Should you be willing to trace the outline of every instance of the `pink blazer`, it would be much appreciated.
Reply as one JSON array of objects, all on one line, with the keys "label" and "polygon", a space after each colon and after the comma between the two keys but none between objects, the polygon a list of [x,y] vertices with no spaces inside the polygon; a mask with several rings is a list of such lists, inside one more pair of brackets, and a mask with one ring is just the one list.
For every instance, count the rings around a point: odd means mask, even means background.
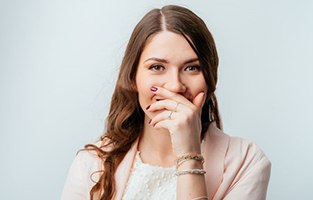
[{"label": "pink blazer", "polygon": [[[266,199],[267,188],[270,176],[271,164],[264,154],[255,144],[239,138],[229,136],[225,134],[214,125],[210,125],[208,132],[202,144],[202,153],[205,159],[204,167],[207,173],[205,175],[207,190],[209,199],[216,200],[262,200]],[[98,173],[94,174],[92,173],[102,168],[101,161],[93,152],[82,151],[77,155],[72,164],[63,190],[62,200],[84,200],[89,199],[89,194],[90,190],[99,177]],[[137,150],[138,139],[126,155],[118,167],[115,176],[117,189],[116,194],[114,199],[119,200],[121,199],[129,177],[132,164],[133,164]]]}]

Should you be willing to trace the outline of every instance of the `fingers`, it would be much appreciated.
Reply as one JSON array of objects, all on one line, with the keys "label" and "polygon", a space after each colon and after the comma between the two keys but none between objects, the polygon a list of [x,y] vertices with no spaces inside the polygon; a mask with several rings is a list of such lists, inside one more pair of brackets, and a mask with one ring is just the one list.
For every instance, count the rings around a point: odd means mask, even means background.
[{"label": "fingers", "polygon": [[200,94],[199,92],[195,98],[194,98],[192,103],[198,108],[201,109],[204,104],[205,100],[205,96],[206,96],[204,92],[200,92]]},{"label": "fingers", "polygon": [[[171,120],[175,118],[175,116],[174,116],[176,113],[172,111],[164,111],[162,112],[157,115],[149,122],[150,124],[151,125],[157,128],[163,127],[164,128],[170,128],[168,127],[161,126],[164,125]],[[161,124],[159,123],[162,122],[162,124]]]},{"label": "fingers", "polygon": [[156,127],[161,127],[169,129],[172,123],[177,120],[181,122],[183,121],[187,122],[186,119],[192,119],[196,116],[201,115],[201,109],[205,101],[205,96],[206,96],[204,92],[200,92],[193,98],[192,102],[187,99],[183,95],[172,92],[164,88],[160,87],[154,87],[150,90],[156,94],[156,95],[164,97],[164,100],[158,101],[153,103],[146,108],[150,112],[162,111],[150,120],[150,125]]},{"label": "fingers", "polygon": [[165,99],[169,99],[180,103],[186,104],[190,103],[188,99],[187,99],[183,96],[179,94],[172,92],[164,88],[160,87],[153,87],[152,86],[151,91],[157,95],[164,97]]},{"label": "fingers", "polygon": [[189,100],[185,97],[183,95],[172,92],[164,88],[160,87],[152,87],[151,90],[154,93],[159,96],[161,96],[165,98],[166,99],[172,100],[179,103],[183,104],[187,106],[192,106],[190,107],[196,106],[197,108],[197,109],[201,110],[201,109],[204,104],[206,96],[205,92],[200,92],[195,96],[193,100]]},{"label": "fingers", "polygon": [[177,112],[179,108],[179,103],[175,101],[167,99],[159,101],[158,101],[154,103],[147,107],[147,110],[152,111],[150,112],[161,110],[168,110],[172,111]]},{"label": "fingers", "polygon": [[154,93],[158,96],[156,97],[160,97],[164,100],[157,101],[148,106],[146,109],[149,112],[153,112],[155,113],[149,122],[150,125],[157,129],[163,129],[167,130],[170,134],[172,145],[174,152],[178,155],[188,152],[199,152],[200,146],[201,124],[201,109],[204,103],[206,95],[204,91],[199,91],[195,96],[191,97],[193,99],[188,99],[183,95],[171,91],[161,87],[153,87],[150,91]]}]

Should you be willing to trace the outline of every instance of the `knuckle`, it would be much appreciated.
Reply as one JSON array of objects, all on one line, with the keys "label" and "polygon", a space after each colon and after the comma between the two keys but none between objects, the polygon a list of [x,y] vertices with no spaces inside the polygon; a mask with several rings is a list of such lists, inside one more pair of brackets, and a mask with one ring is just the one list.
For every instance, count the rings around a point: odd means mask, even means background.
[{"label": "knuckle", "polygon": [[195,113],[193,109],[189,109],[186,111],[186,115],[188,118],[192,118],[192,117],[194,114]]},{"label": "knuckle", "polygon": [[180,130],[183,126],[185,124],[180,121],[177,121],[173,122],[172,126],[173,124],[173,129],[176,130]]},{"label": "knuckle", "polygon": [[193,112],[197,112],[198,110],[198,109],[195,105],[191,105],[190,108],[192,111]]},{"label": "knuckle", "polygon": [[173,93],[171,93],[170,92],[169,97],[172,98],[176,97],[177,94]]}]

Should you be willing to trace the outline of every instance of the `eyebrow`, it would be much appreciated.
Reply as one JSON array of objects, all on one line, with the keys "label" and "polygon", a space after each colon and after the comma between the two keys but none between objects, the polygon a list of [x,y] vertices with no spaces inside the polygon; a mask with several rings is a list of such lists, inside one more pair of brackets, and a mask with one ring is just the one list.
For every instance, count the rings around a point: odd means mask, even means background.
[{"label": "eyebrow", "polygon": [[[151,60],[164,63],[170,63],[165,59],[154,57],[150,57],[152,58],[148,58],[148,59],[144,61],[144,63]],[[187,60],[183,63],[186,64],[190,63],[200,60],[197,58],[192,58]]]}]

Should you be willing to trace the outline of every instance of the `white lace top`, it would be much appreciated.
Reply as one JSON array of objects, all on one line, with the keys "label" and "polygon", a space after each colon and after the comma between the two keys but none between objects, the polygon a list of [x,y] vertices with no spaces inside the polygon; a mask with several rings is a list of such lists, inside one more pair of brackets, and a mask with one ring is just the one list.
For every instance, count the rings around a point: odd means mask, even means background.
[{"label": "white lace top", "polygon": [[176,186],[177,178],[174,173],[175,173],[175,167],[167,167],[153,166],[149,164],[143,163],[140,157],[139,152],[137,152],[134,167],[131,172],[129,177],[128,182],[123,195],[123,200],[158,200],[162,199],[171,200],[176,200]]}]

